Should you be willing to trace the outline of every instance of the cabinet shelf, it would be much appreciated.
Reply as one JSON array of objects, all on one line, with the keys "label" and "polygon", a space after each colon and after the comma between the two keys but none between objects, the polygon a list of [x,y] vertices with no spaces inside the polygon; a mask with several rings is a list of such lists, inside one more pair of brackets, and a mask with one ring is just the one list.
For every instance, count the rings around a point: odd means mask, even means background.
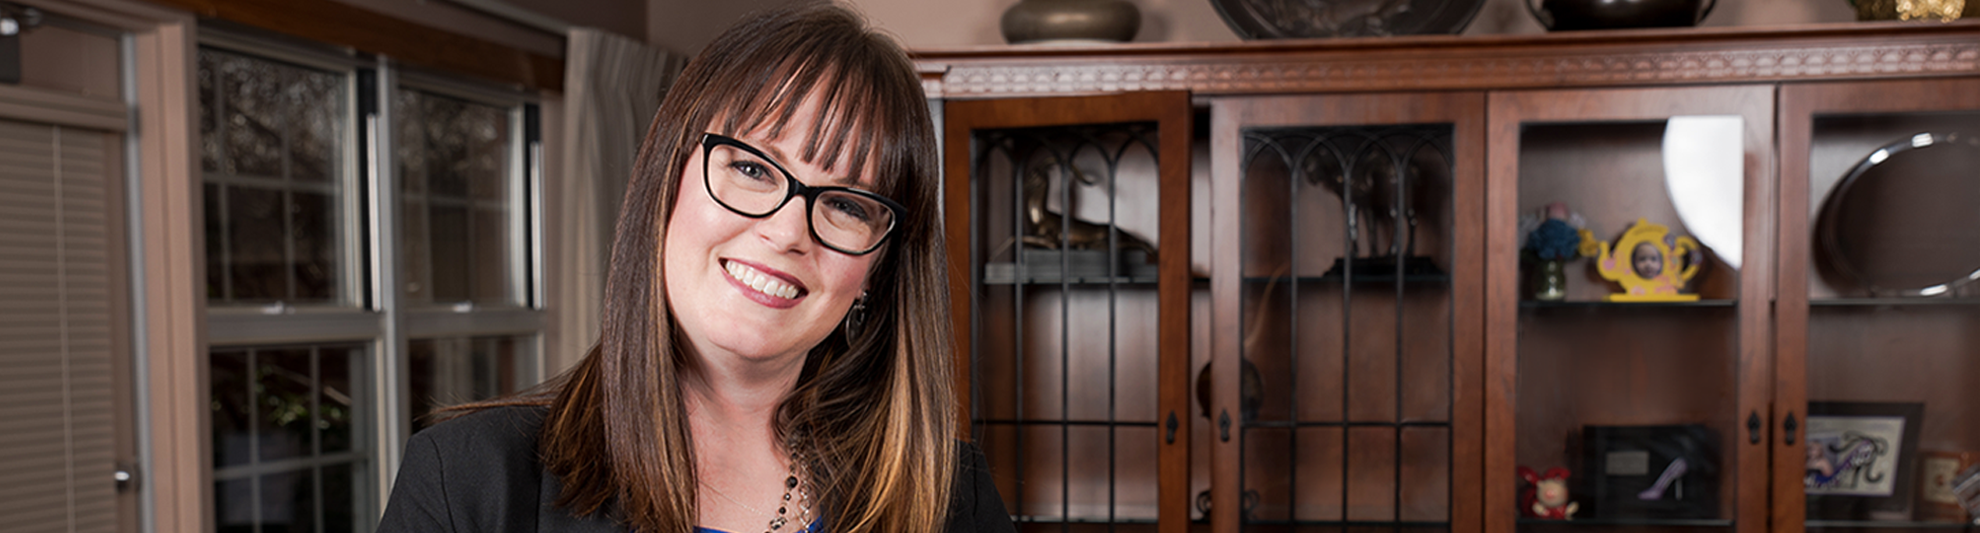
[{"label": "cabinet shelf", "polygon": [[1243,428],[1363,428],[1367,427],[1390,428],[1419,427],[1442,428],[1450,428],[1452,424],[1446,421],[1415,421],[1393,422],[1359,421],[1311,421],[1255,420],[1242,423]]},{"label": "cabinet shelf", "polygon": [[1070,270],[1072,275],[1066,275],[1060,264],[1053,262],[1022,265],[1014,263],[989,263],[984,265],[983,280],[984,285],[1080,285],[1084,286],[1127,285],[1142,285],[1153,286],[1159,281],[1154,265],[1121,265],[1126,274],[1108,275],[1106,265],[1099,265],[1086,269],[1076,262]]},{"label": "cabinet shelf", "polygon": [[1248,519],[1243,522],[1248,525],[1281,526],[1324,527],[1368,527],[1391,528],[1449,528],[1451,524],[1447,521],[1385,521],[1351,520],[1346,521],[1332,520],[1282,520]]},{"label": "cabinet shelf", "polygon": [[995,419],[980,419],[971,421],[972,424],[1003,426],[1049,426],[1114,427],[1158,427],[1157,422],[1086,420],[1052,420],[1048,419],[1030,420]]},{"label": "cabinet shelf", "polygon": [[1517,523],[1521,526],[1550,526],[1583,527],[1593,526],[1608,527],[1615,526],[1638,527],[1682,527],[1721,528],[1734,526],[1735,521],[1728,519],[1659,519],[1637,518],[1579,518],[1571,520],[1555,520],[1531,518],[1520,518]]},{"label": "cabinet shelf", "polygon": [[1121,284],[1153,284],[1157,282],[1158,268],[1145,253],[1135,250],[1113,253],[1100,250],[1027,250],[1019,254],[1019,261],[989,262],[983,265],[984,284],[998,285],[1023,284],[1067,284],[1090,285]]},{"label": "cabinet shelf", "polygon": [[1738,300],[1728,299],[1709,299],[1684,302],[1620,302],[1598,301],[1545,301],[1523,300],[1518,303],[1522,310],[1535,309],[1590,309],[1613,308],[1727,308],[1736,307]]},{"label": "cabinet shelf", "polygon": [[[1404,285],[1415,286],[1427,286],[1448,285],[1451,281],[1451,276],[1444,274],[1418,274],[1414,275],[1405,275],[1400,279]],[[1299,276],[1290,279],[1303,286],[1337,286],[1343,283],[1343,275],[1327,275],[1325,276]],[[1391,273],[1370,273],[1368,274],[1356,274],[1348,282],[1354,284],[1396,284],[1397,278]],[[1242,280],[1247,284],[1266,284],[1274,281],[1285,282],[1287,278],[1278,278],[1266,276],[1247,276]]]},{"label": "cabinet shelf", "polygon": [[1808,301],[1811,307],[1896,307],[1919,306],[1980,306],[1980,298],[1852,298],[1816,299]]},{"label": "cabinet shelf", "polygon": [[1921,530],[1980,530],[1980,526],[1972,524],[1959,522],[1923,522],[1901,521],[1863,521],[1841,520],[1808,520],[1805,525],[1811,529],[1817,528],[1836,529],[1898,529]]},{"label": "cabinet shelf", "polygon": [[1062,285],[1085,286],[1144,286],[1151,288],[1158,283],[1155,276],[1077,276],[1068,277],[1060,276],[1055,273],[1022,274],[1002,273],[986,273],[983,285],[1036,285],[1049,286]]},{"label": "cabinet shelf", "polygon": [[1154,518],[1138,517],[1067,517],[1018,515],[1012,517],[1013,522],[1020,524],[1154,524],[1158,521]]}]

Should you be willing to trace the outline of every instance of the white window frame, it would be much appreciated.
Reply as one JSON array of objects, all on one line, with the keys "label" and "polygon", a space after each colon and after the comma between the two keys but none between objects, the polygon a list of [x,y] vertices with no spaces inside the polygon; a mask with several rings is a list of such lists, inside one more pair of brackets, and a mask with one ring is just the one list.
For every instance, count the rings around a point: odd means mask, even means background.
[{"label": "white window frame", "polygon": [[[386,502],[413,424],[406,415],[409,394],[408,345],[412,338],[520,336],[528,350],[519,372],[519,383],[534,383],[544,377],[544,337],[551,325],[544,310],[544,271],[541,257],[543,220],[541,120],[534,121],[540,130],[529,131],[528,108],[540,104],[534,94],[402,67],[387,57],[367,58],[334,49],[239,35],[206,27],[199,32],[198,45],[347,74],[347,119],[340,190],[344,195],[340,210],[347,281],[340,305],[212,305],[204,318],[208,352],[231,348],[360,341],[368,345],[368,375],[361,376],[372,395],[365,416],[376,425],[361,432],[371,493],[376,501],[358,502],[356,522],[361,530],[371,528]],[[510,110],[510,195],[514,209],[509,230],[512,241],[510,285],[520,300],[516,306],[407,305],[403,296],[404,267],[399,246],[403,238],[393,135],[392,96],[401,87],[504,107]],[[372,109],[359,109],[367,91]],[[366,71],[371,72],[371,84],[360,82]]]}]

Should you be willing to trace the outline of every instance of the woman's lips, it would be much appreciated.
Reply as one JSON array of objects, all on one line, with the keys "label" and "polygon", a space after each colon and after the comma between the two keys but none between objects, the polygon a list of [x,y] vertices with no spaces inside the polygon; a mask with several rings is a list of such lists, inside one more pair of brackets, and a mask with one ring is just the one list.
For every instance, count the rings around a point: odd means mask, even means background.
[{"label": "woman's lips", "polygon": [[732,259],[724,261],[724,269],[730,282],[735,285],[753,300],[768,306],[779,308],[793,307],[806,292],[798,282],[787,275],[762,266],[750,264]]}]

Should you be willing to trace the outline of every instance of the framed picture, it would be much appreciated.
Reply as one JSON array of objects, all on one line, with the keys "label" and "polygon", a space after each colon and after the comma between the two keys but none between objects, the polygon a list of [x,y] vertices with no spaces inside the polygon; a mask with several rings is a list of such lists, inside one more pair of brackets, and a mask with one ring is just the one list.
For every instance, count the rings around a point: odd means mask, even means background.
[{"label": "framed picture", "polygon": [[1809,402],[1805,434],[1807,455],[1804,477],[1808,517],[1830,520],[1910,520],[1916,469],[1916,449],[1923,408],[1923,403],[1850,402]]}]

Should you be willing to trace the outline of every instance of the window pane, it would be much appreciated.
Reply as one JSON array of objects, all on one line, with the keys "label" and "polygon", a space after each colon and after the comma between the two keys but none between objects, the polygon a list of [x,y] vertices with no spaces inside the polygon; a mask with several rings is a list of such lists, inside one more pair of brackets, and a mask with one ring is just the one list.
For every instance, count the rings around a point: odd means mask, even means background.
[{"label": "window pane", "polygon": [[359,400],[364,392],[353,387],[361,382],[361,377],[353,373],[353,368],[362,368],[365,351],[355,348],[334,349],[324,348],[319,353],[318,371],[321,387],[318,391],[318,419],[317,426],[320,431],[320,443],[322,454],[350,451],[355,441],[353,419],[357,413]]},{"label": "window pane", "polygon": [[[468,226],[474,230],[464,233],[475,240],[466,252],[473,254],[467,258],[471,265],[503,265],[511,254],[509,233],[510,211],[504,208],[492,208],[485,206],[477,206],[469,213],[472,223]],[[481,275],[472,277],[473,286],[469,290],[475,296],[508,294],[511,279],[505,272],[500,275]]]},{"label": "window pane", "polygon": [[321,183],[334,182],[343,161],[341,150],[342,119],[346,114],[344,107],[344,78],[332,73],[290,68],[285,101],[283,108],[290,175],[293,179]]},{"label": "window pane", "polygon": [[258,416],[256,428],[258,455],[261,461],[275,461],[308,455],[311,448],[311,418],[315,386],[310,350],[306,349],[284,349],[280,350],[256,350],[253,362],[256,379],[255,396]]},{"label": "window pane", "polygon": [[370,456],[355,433],[364,432],[371,424],[361,417],[368,396],[352,388],[366,373],[367,351],[362,344],[239,347],[217,348],[209,356],[215,451],[215,520],[220,531],[323,531],[354,532],[363,527],[358,502],[368,501]]},{"label": "window pane", "polygon": [[249,400],[250,383],[247,351],[222,351],[216,350],[211,356],[209,373],[211,386],[211,429],[214,467],[221,468],[247,463],[250,459],[251,419],[249,414],[254,404]]},{"label": "window pane", "polygon": [[293,304],[348,302],[347,245],[342,214],[348,198],[342,192],[349,130],[348,75],[210,48],[199,51],[201,162],[208,186],[206,190],[208,299],[215,304],[259,304],[278,301]]},{"label": "window pane", "polygon": [[280,98],[288,68],[271,61],[206,50],[201,55],[212,55],[220,93],[216,103],[220,125],[215,135],[221,142],[221,172],[277,179],[282,177],[282,142],[284,101]]},{"label": "window pane", "polygon": [[289,533],[301,533],[317,531],[315,478],[313,470],[301,470],[265,476],[261,478],[259,494],[261,511],[261,532],[266,533],[276,532]]},{"label": "window pane", "polygon": [[284,200],[280,191],[260,188],[226,187],[222,192],[220,211],[224,216],[228,271],[226,275],[230,289],[230,300],[237,302],[289,301],[287,270],[287,247],[283,237]]},{"label": "window pane", "polygon": [[515,145],[510,125],[511,109],[421,91],[400,89],[393,98],[401,201],[406,300],[415,304],[471,302],[478,305],[516,306],[524,303],[516,287],[519,245],[511,227],[522,200],[511,193],[520,177],[511,166]]},{"label": "window pane", "polygon": [[410,392],[409,415],[415,430],[431,425],[430,413],[441,407],[490,398],[517,390],[520,384],[521,364],[530,360],[534,351],[532,337],[492,336],[465,338],[415,339],[409,343]]},{"label": "window pane", "polygon": [[324,466],[321,471],[321,492],[322,500],[321,513],[325,532],[348,532],[356,530],[356,502],[360,496],[356,491],[362,486],[358,471],[348,464]]},{"label": "window pane", "polygon": [[462,238],[472,234],[474,228],[468,223],[467,210],[460,205],[432,205],[428,208],[429,230],[427,245],[433,270],[428,274],[431,278],[431,292],[433,301],[446,302],[472,301],[469,288],[470,279],[478,277],[473,263],[469,258],[473,245]]},{"label": "window pane", "polygon": [[214,487],[215,522],[219,533],[248,533],[254,531],[254,494],[253,479],[234,479],[232,480],[216,480]]},{"label": "window pane", "polygon": [[336,224],[337,202],[335,195],[306,192],[293,192],[290,199],[291,228],[289,234],[294,245],[294,261],[290,265],[293,275],[294,301],[327,301],[335,298],[338,262],[337,238],[338,229]]},{"label": "window pane", "polygon": [[221,147],[222,141],[215,133],[219,131],[219,99],[217,56],[201,52],[199,56],[199,69],[196,77],[199,93],[199,105],[198,114],[200,122],[201,140],[201,168],[207,172],[219,172],[223,167],[221,161],[223,154]]},{"label": "window pane", "polygon": [[206,290],[209,301],[218,302],[230,299],[226,275],[228,271],[225,230],[225,213],[222,204],[222,189],[219,184],[207,183],[202,186],[203,200],[207,215],[204,219],[204,228],[206,271]]}]

